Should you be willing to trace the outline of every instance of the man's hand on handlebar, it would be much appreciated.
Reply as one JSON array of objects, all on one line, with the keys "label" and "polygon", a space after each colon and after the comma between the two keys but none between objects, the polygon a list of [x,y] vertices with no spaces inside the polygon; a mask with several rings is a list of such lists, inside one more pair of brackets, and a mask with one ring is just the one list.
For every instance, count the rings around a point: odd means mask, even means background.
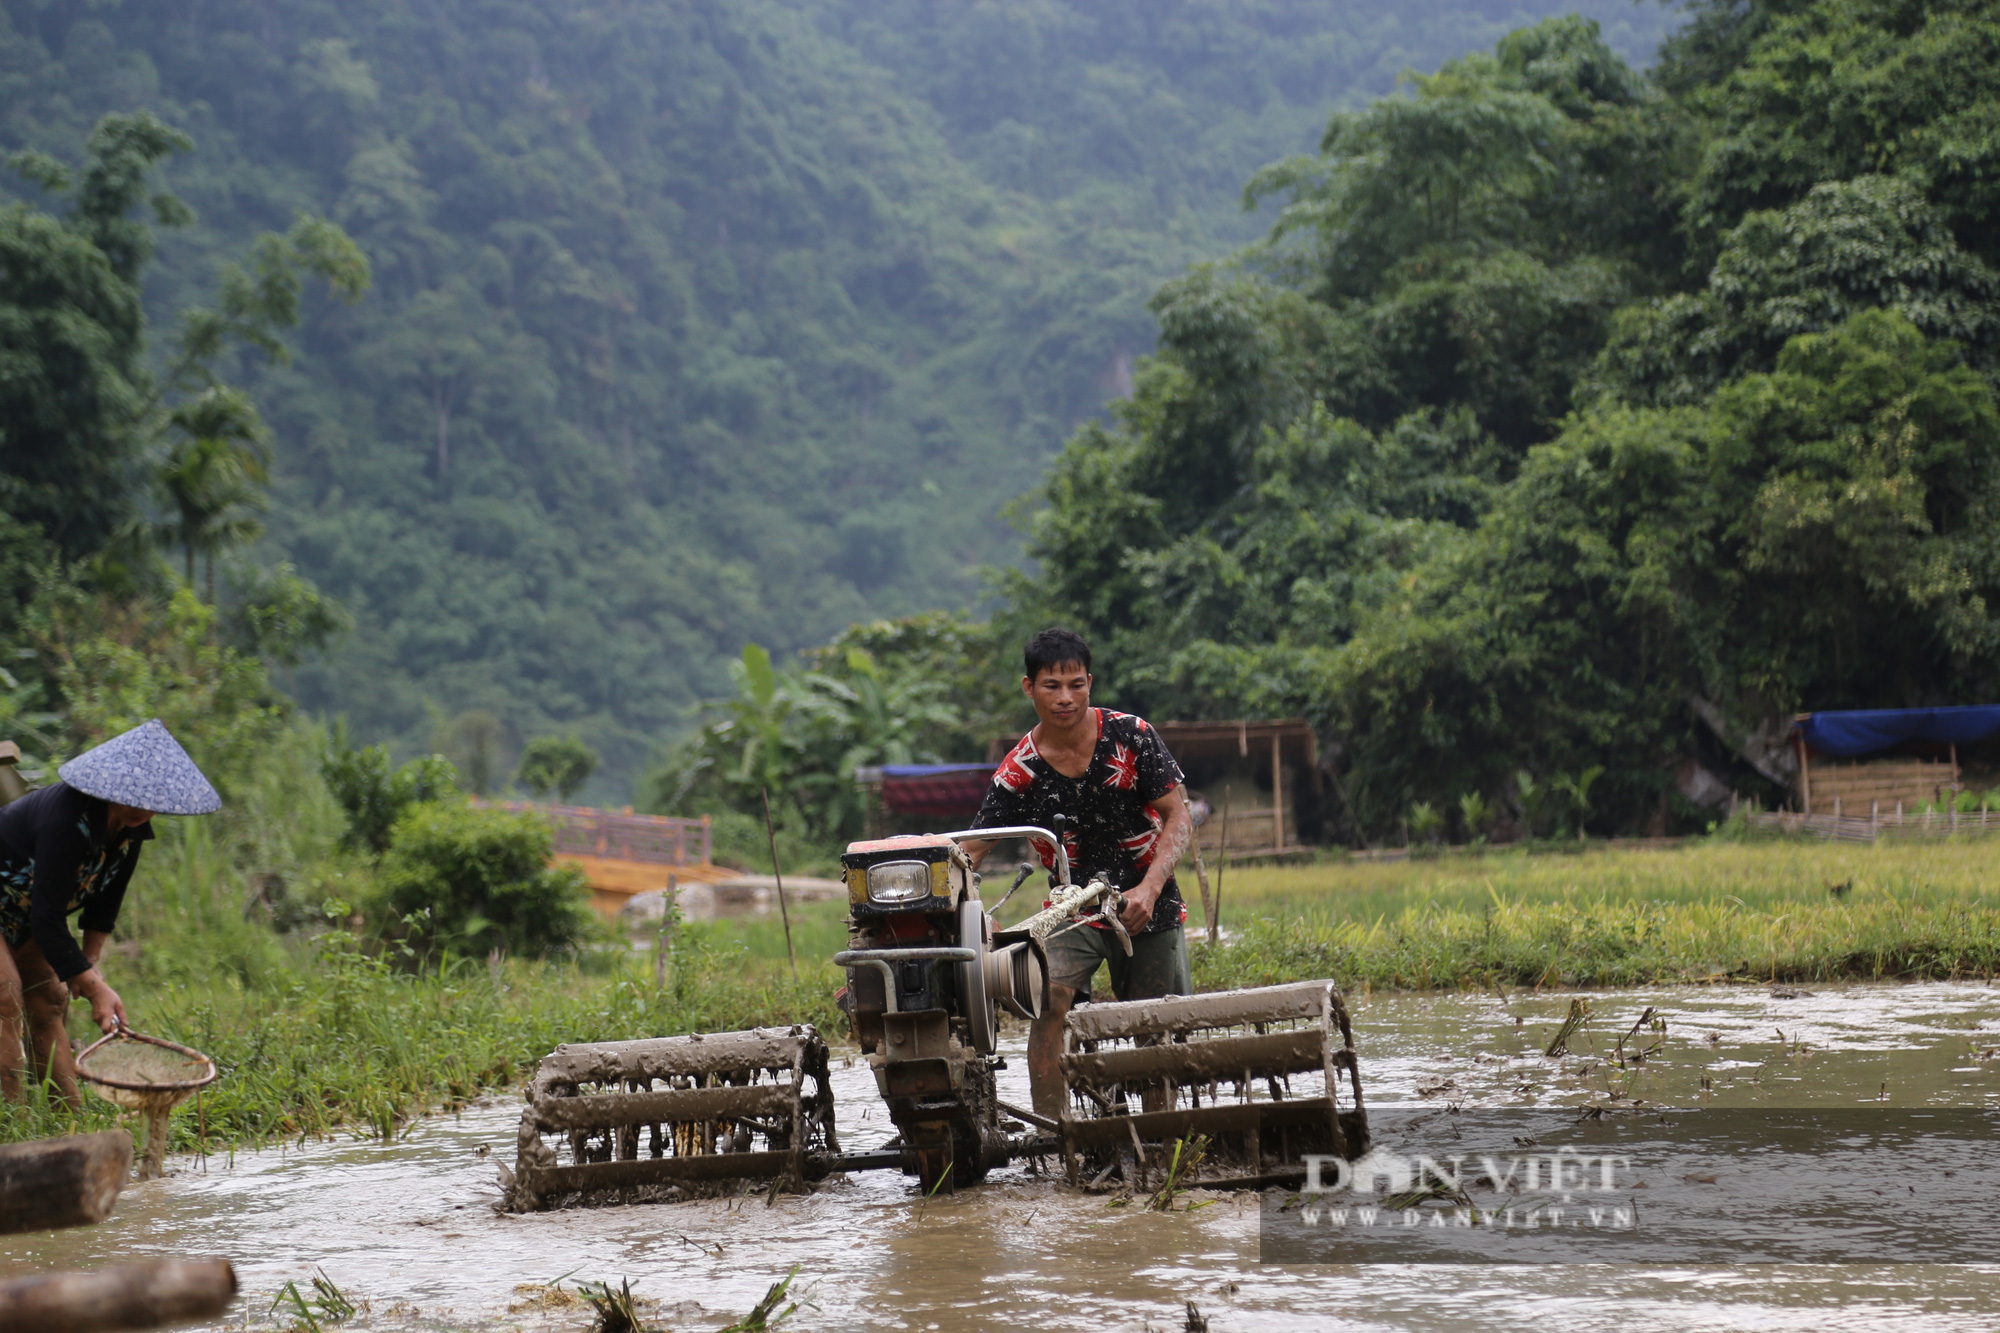
[{"label": "man's hand on handlebar", "polygon": [[1119,914],[1119,918],[1129,934],[1137,935],[1149,924],[1156,904],[1164,886],[1164,880],[1149,873],[1141,883],[1123,894],[1123,909]]}]

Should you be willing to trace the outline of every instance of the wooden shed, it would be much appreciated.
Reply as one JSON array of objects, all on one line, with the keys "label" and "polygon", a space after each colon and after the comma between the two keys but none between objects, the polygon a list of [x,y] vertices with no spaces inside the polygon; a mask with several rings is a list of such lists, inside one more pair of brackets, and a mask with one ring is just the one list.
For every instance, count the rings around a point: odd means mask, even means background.
[{"label": "wooden shed", "polygon": [[1991,786],[1996,744],[2000,742],[2000,706],[1957,706],[1917,709],[1820,711],[1797,716],[1791,737],[1799,763],[1797,792],[1800,809],[1807,814],[1885,817],[1954,796],[1968,783],[1968,766],[1976,770],[1974,786]]},{"label": "wooden shed", "polygon": [[[1316,735],[1304,718],[1281,719],[1154,722],[1157,732],[1188,774],[1190,790],[1207,794],[1212,809],[1196,833],[1205,856],[1215,856],[1224,849],[1224,807],[1210,789],[1226,785],[1231,794],[1227,810],[1227,850],[1232,858],[1281,856],[1310,850],[1300,838],[1296,796],[1288,798],[1287,789],[1302,778],[1315,794],[1319,787],[1319,760]],[[1261,798],[1255,805],[1235,798],[1254,789]],[[1259,769],[1257,783],[1230,780],[1247,777]],[[1260,791],[1267,774],[1269,793]]]}]

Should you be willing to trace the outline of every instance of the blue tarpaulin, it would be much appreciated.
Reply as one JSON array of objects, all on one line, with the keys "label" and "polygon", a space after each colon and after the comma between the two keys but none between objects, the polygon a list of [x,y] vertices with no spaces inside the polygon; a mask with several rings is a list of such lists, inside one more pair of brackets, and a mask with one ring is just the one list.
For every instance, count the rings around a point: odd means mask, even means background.
[{"label": "blue tarpaulin", "polygon": [[2000,704],[1917,709],[1831,711],[1809,714],[1795,724],[1812,750],[1821,754],[1844,757],[1873,754],[1908,742],[1969,744],[2000,734]]}]

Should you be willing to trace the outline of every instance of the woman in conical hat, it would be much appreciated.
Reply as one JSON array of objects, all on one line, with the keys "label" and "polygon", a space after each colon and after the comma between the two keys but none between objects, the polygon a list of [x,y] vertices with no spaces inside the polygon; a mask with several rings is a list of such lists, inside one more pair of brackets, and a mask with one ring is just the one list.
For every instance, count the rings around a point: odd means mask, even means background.
[{"label": "woman in conical hat", "polygon": [[[124,1022],[123,1004],[97,967],[143,844],[154,836],[150,820],[157,814],[208,814],[220,808],[220,796],[159,720],[155,719],[96,746],[58,769],[59,781],[0,808],[0,1096],[20,1100],[22,1048],[18,1040],[21,1020],[26,1017],[37,1078],[50,1078],[70,1105],[81,1106],[64,1017],[72,997],[87,999],[99,1027],[108,1032]],[[83,938],[80,948],[66,921],[79,912]]]}]

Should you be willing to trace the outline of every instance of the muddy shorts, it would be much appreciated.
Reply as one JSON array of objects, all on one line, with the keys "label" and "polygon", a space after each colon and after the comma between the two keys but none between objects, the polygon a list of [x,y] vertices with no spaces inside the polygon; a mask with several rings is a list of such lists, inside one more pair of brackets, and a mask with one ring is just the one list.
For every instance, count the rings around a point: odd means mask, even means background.
[{"label": "muddy shorts", "polygon": [[1108,964],[1111,992],[1120,1000],[1153,998],[1169,994],[1193,994],[1184,927],[1178,924],[1170,928],[1133,937],[1133,955],[1126,957],[1113,931],[1089,926],[1070,930],[1046,942],[1049,982],[1077,991],[1080,999],[1090,997],[1091,984],[1101,962]]}]

